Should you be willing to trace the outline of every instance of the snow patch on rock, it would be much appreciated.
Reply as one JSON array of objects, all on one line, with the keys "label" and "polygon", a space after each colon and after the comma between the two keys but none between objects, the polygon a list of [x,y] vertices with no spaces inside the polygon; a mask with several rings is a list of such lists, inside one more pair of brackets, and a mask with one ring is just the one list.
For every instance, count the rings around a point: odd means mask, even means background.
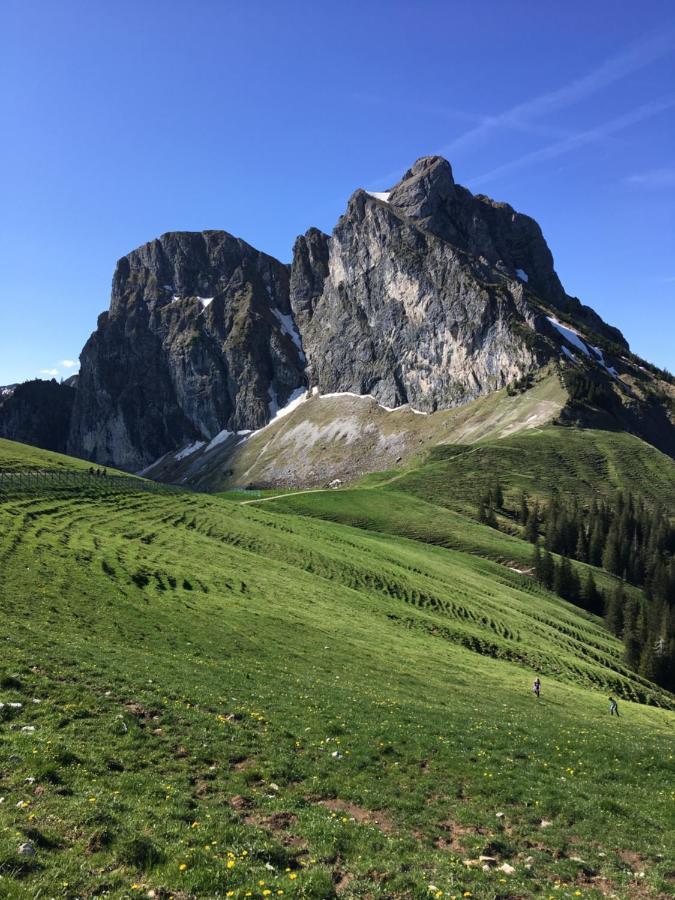
[{"label": "snow patch on rock", "polygon": [[205,452],[209,451],[225,441],[234,433],[223,428],[218,434],[213,437],[206,447]]},{"label": "snow patch on rock", "polygon": [[368,195],[374,198],[384,202],[389,202],[390,192],[379,192],[365,191]]},{"label": "snow patch on rock", "polygon": [[191,455],[196,452],[200,449],[205,445],[205,441],[196,441],[190,445],[182,449],[175,454],[175,460],[179,461]]},{"label": "snow patch on rock", "polygon": [[360,394],[353,392],[339,392],[320,394],[317,388],[313,388],[312,395],[318,395],[320,399],[326,399],[344,397],[353,397],[358,399],[369,400],[373,401],[382,409],[387,412],[398,412],[408,409],[415,414],[420,415],[428,415],[428,413],[418,410],[407,404],[403,404],[397,407],[388,407],[378,401],[375,397],[370,394]]},{"label": "snow patch on rock", "polygon": [[283,333],[289,336],[299,351],[303,362],[306,356],[303,351],[301,339],[292,315],[283,313],[277,308],[273,308],[272,312],[280,323]]},{"label": "snow patch on rock", "polygon": [[580,334],[568,326],[565,326],[553,317],[547,315],[547,319],[566,341],[580,351],[586,356],[590,358],[591,354],[587,346],[581,339]]}]

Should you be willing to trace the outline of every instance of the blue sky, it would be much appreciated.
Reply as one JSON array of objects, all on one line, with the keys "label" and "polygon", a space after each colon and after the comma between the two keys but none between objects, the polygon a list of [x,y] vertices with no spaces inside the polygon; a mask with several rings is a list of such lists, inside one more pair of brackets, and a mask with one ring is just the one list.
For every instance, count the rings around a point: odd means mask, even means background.
[{"label": "blue sky", "polygon": [[294,238],[313,224],[330,232],[353,189],[389,187],[418,156],[441,153],[451,161],[457,182],[505,201],[540,221],[565,287],[623,330],[636,352],[675,371],[675,6],[668,0],[535,2],[512,0],[485,2],[226,2],[222,0],[97,2],[5,0],[0,11],[0,110],[4,127],[0,150],[0,385],[51,371],[65,377],[109,299],[110,280],[117,258],[165,231],[222,228],[287,261]]}]

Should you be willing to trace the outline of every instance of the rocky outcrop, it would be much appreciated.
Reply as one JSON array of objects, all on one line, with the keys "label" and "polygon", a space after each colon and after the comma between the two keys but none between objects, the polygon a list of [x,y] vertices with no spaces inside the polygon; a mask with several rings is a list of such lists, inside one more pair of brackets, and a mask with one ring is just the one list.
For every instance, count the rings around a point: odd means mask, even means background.
[{"label": "rocky outcrop", "polygon": [[59,383],[55,380],[44,380],[36,379],[15,386],[5,394],[0,393],[0,437],[58,452],[66,452],[68,432],[76,391],[67,382]]},{"label": "rocky outcrop", "polygon": [[287,267],[225,232],[210,231],[199,233],[169,233],[120,259],[113,280],[110,310],[99,317],[98,326],[82,351],[79,383],[68,443],[69,452],[98,462],[139,470],[166,452],[196,441],[207,441],[223,430],[258,429],[304,380],[304,356],[293,323],[289,301],[289,275]]},{"label": "rocky outcrop", "polygon": [[[388,193],[355,192],[331,236],[313,228],[296,240],[290,268],[224,231],[168,233],[121,258],[114,274],[110,307],[85,346],[64,450],[99,463],[139,471],[169,452],[202,447],[219,434],[219,447],[229,446],[227,432],[245,432],[263,427],[296,392],[308,385],[326,393],[370,394],[387,408],[409,404],[419,412],[452,408],[491,392],[538,369],[552,358],[571,359],[574,348],[547,316],[557,316],[579,328],[606,352],[627,347],[621,334],[564,291],[538,224],[532,219],[455,183],[449,163],[438,156],[420,159]],[[604,358],[598,346],[590,361],[574,361],[603,368]],[[16,415],[8,431],[34,435],[34,424],[22,432]]]},{"label": "rocky outcrop", "polygon": [[563,306],[566,296],[554,271],[552,257],[535,222],[506,208],[474,197],[465,189],[455,185],[449,163],[439,158],[421,159],[392,191],[379,195],[357,190],[330,238],[313,229],[295,243],[291,280],[291,300],[307,355],[309,381],[323,392],[347,391],[370,394],[387,406],[409,403],[422,411],[454,406],[501,387],[544,363],[552,351],[540,333],[549,330],[538,308],[527,299],[532,290],[552,305]]},{"label": "rocky outcrop", "polygon": [[323,392],[369,393],[391,407],[409,402],[423,411],[454,406],[501,387],[544,363],[556,348],[544,338],[552,332],[541,310],[541,304],[574,316],[604,338],[625,347],[622,335],[565,293],[553,266],[553,259],[537,223],[506,205],[472,193],[455,183],[449,163],[438,156],[420,159],[389,192],[377,193],[357,190],[330,238],[314,229],[296,241],[291,277],[291,301],[307,353],[309,381]]}]

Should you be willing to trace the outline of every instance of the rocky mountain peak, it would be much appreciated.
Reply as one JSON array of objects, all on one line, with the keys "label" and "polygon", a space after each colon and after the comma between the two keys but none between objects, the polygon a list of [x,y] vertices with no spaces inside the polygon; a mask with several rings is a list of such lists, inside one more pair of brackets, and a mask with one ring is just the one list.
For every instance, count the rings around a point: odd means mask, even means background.
[{"label": "rocky mountain peak", "polygon": [[420,224],[430,226],[430,230],[434,230],[433,226],[438,215],[454,200],[455,184],[451,167],[448,161],[438,156],[422,157],[406,172],[401,180],[389,191],[388,202],[406,216],[420,221]]},{"label": "rocky mountain peak", "polygon": [[[387,408],[407,404],[424,413],[464,404],[539,369],[553,358],[561,356],[560,335],[547,317],[559,315],[613,344],[626,346],[621,334],[564,291],[538,223],[507,205],[473,193],[455,182],[449,162],[438,155],[420,158],[388,192],[356,190],[330,236],[313,227],[295,241],[290,268],[225,231],[169,232],[135,249],[117,262],[110,305],[81,353],[81,368],[69,423],[67,450],[72,454],[129,469],[140,470],[167,452],[194,446],[208,448],[217,436],[260,429],[307,384],[325,393],[370,394]],[[25,414],[23,408],[13,417],[12,432]]]},{"label": "rocky mountain peak", "polygon": [[166,233],[119,260],[113,281],[111,303],[81,354],[81,372],[68,443],[70,453],[137,471],[167,452],[191,444],[205,444],[223,431],[255,430],[265,424],[304,382],[304,356],[290,308],[288,267],[224,231]]}]

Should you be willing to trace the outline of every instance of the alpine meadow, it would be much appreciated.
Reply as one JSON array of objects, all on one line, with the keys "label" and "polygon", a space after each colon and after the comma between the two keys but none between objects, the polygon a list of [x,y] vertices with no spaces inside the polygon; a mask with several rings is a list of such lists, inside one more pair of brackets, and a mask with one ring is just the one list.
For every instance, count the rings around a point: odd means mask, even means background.
[{"label": "alpine meadow", "polygon": [[[0,900],[664,900],[675,895],[675,377],[672,373],[672,140],[675,21],[668,3],[534,5],[522,2],[328,5],[215,2],[105,5],[9,1],[0,33],[9,128],[0,150],[3,186],[0,429]],[[101,285],[113,272],[108,307],[101,312]]]}]

